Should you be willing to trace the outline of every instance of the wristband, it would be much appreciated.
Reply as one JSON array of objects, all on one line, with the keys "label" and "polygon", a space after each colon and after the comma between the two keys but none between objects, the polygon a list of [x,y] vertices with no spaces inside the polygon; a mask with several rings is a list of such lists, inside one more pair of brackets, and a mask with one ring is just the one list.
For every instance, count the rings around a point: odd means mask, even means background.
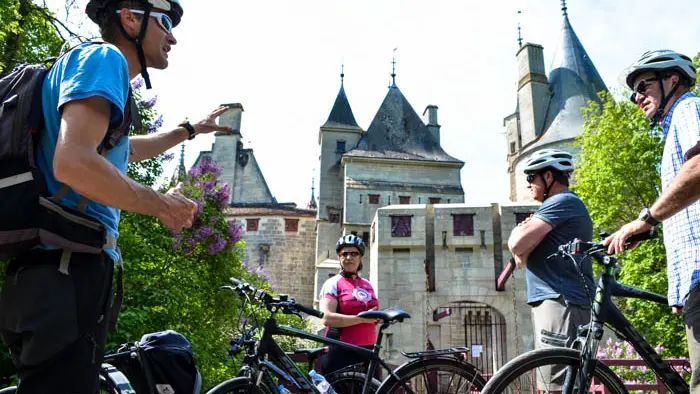
[{"label": "wristband", "polygon": [[194,128],[189,121],[188,122],[187,120],[182,123],[178,125],[178,127],[182,127],[186,129],[188,133],[188,140],[191,140],[195,138],[196,134]]}]

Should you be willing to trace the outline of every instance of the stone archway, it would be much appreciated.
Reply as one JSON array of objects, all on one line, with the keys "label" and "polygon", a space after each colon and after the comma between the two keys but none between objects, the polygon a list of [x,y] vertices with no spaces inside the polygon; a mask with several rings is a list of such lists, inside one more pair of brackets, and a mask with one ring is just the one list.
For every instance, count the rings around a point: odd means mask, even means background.
[{"label": "stone archway", "polygon": [[444,323],[448,323],[449,329],[449,346],[463,346],[471,350],[467,357],[467,361],[474,365],[488,378],[507,362],[507,353],[506,320],[501,312],[487,304],[473,301],[455,301],[441,306],[434,310],[433,317],[434,321],[445,319]]}]

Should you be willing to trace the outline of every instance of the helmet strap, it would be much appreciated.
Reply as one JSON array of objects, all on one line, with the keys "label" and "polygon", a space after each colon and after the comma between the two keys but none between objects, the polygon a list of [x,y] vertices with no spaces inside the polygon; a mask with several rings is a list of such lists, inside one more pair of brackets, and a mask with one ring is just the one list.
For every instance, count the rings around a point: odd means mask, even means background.
[{"label": "helmet strap", "polygon": [[661,95],[662,99],[659,107],[651,119],[651,128],[655,127],[658,123],[662,121],[665,113],[665,108],[668,103],[670,99],[675,93],[679,85],[677,82],[670,91],[668,95],[664,95],[663,79],[661,73],[657,72],[656,75],[659,80],[660,88]]},{"label": "helmet strap", "polygon": [[554,178],[551,183],[548,186],[544,176],[544,172],[540,172],[539,174],[542,180],[544,185],[545,185],[544,198],[543,200],[546,200],[549,196],[551,189],[555,182]]},{"label": "helmet strap", "polygon": [[121,23],[118,23],[123,35],[128,39],[133,42],[136,47],[139,60],[141,67],[141,75],[144,80],[147,90],[152,88],[147,68],[144,51],[142,46],[144,37],[145,37],[152,7],[151,3],[146,3],[144,12],[143,21],[138,36],[133,37],[128,34]]}]

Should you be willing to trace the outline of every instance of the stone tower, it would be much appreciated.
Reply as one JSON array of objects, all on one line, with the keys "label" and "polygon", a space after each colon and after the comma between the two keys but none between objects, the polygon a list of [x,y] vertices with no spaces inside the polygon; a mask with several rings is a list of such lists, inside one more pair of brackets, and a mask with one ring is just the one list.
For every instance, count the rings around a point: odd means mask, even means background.
[{"label": "stone tower", "polygon": [[524,43],[517,53],[518,71],[518,99],[515,112],[504,119],[508,148],[507,160],[510,185],[510,200],[515,201],[529,201],[529,195],[523,172],[524,164],[532,153],[540,149],[549,148],[568,150],[578,157],[573,141],[583,129],[582,108],[586,107],[590,100],[600,101],[597,94],[607,88],[573,29],[569,20],[566,6],[561,7],[564,16],[560,40],[553,59],[548,77],[544,73],[543,48],[538,44]]},{"label": "stone tower", "polygon": [[344,153],[355,147],[363,134],[363,130],[357,124],[344,89],[344,74],[341,73],[341,86],[327,120],[320,128],[318,142],[321,149],[319,171],[319,194],[317,214],[317,251],[316,262],[322,262],[328,259],[336,260],[335,251],[333,246],[342,233],[342,221],[344,207],[343,192],[343,186],[344,174],[342,170],[341,160]]}]

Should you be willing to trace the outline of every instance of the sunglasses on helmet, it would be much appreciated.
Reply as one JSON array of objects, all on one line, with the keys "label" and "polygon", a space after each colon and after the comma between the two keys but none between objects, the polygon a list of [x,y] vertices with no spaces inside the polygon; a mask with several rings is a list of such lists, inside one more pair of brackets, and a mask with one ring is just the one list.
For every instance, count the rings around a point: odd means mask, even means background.
[{"label": "sunglasses on helmet", "polygon": [[630,99],[633,103],[636,103],[636,98],[637,94],[644,94],[647,90],[651,84],[652,82],[660,80],[658,78],[654,77],[653,78],[649,78],[641,81],[639,83],[634,90],[635,91],[631,94]]},{"label": "sunglasses on helmet", "polygon": [[[150,17],[154,17],[158,23],[168,34],[172,34],[173,22],[169,15],[164,13],[152,11],[149,14]],[[134,9],[130,9],[131,12],[136,14],[145,15],[145,11],[141,10]],[[117,13],[121,13],[121,10],[118,10]]]}]

